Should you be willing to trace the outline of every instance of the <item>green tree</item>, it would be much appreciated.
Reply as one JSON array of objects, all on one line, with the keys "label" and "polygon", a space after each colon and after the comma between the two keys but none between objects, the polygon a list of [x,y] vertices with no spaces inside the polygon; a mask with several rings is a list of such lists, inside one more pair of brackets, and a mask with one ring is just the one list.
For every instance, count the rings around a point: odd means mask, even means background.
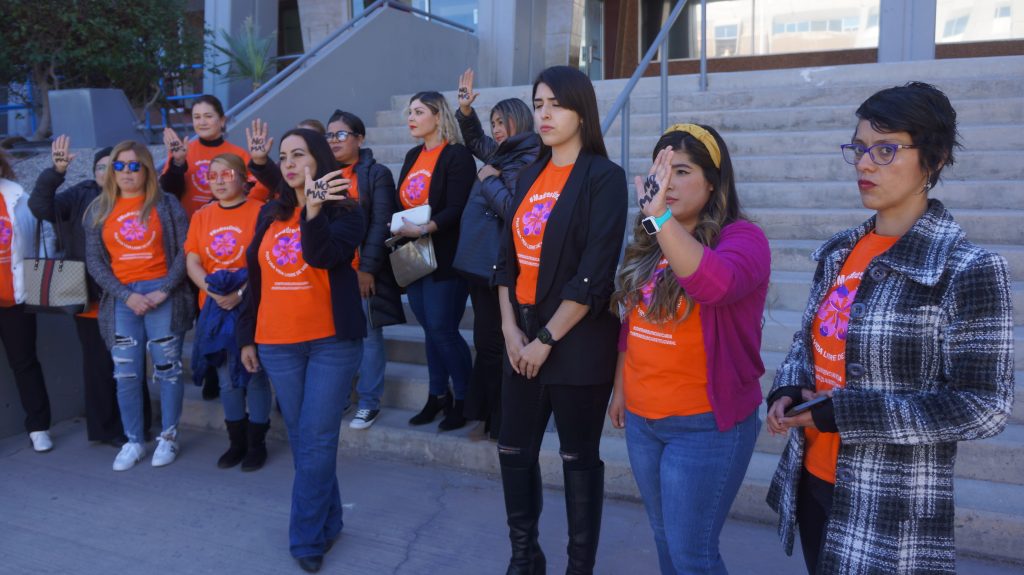
[{"label": "green tree", "polygon": [[110,0],[0,0],[0,14],[4,15],[3,38],[0,42],[0,84],[21,83],[30,78],[40,123],[32,139],[44,139],[51,130],[48,90],[84,87],[122,89],[133,104],[146,110],[161,99],[160,79],[177,73],[183,67],[203,60],[204,30],[185,21],[187,0],[133,0],[129,3]]}]

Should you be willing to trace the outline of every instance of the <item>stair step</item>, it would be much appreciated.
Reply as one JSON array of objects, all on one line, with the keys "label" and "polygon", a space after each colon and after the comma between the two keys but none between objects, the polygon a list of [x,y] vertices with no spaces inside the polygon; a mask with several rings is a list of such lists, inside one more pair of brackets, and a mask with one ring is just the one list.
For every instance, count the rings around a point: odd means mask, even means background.
[{"label": "stair step", "polygon": [[[738,182],[737,189],[743,209],[764,208],[833,209],[837,208],[858,209],[863,207],[856,182],[852,180],[846,181],[831,180],[792,182]],[[939,199],[957,216],[962,209],[992,209],[997,206],[1001,209],[1019,210],[1024,209],[1024,181],[1011,179],[986,181],[968,180],[945,181],[929,192],[930,197]],[[1024,134],[1024,125],[1020,129]]]}]

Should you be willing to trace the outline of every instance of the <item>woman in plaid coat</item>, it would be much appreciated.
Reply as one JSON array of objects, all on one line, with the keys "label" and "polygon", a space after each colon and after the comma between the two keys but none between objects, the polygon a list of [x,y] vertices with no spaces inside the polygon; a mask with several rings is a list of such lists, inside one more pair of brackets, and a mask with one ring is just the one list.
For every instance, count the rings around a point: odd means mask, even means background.
[{"label": "woman in plaid coat", "polygon": [[[971,244],[940,201],[927,198],[944,167],[952,164],[957,143],[956,114],[944,93],[927,84],[912,83],[875,93],[857,109],[858,124],[851,144],[842,145],[845,159],[856,167],[862,203],[877,213],[862,225],[835,235],[812,255],[818,264],[801,327],[768,395],[768,426],[773,433],[789,432],[789,439],[768,493],[768,504],[780,515],[779,532],[787,554],[791,554],[797,528],[809,574],[955,574],[953,474],[958,441],[992,437],[1004,429],[1013,399],[1013,330],[1010,284],[1005,259]],[[819,395],[830,398],[800,414],[787,413],[791,407]]]}]

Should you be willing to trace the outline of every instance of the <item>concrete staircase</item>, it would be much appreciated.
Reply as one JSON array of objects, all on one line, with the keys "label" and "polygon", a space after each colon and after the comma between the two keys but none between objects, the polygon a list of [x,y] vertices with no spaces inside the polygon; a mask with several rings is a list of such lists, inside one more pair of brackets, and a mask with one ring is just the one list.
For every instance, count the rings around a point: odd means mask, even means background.
[{"label": "concrete staircase", "polygon": [[[761,380],[766,392],[798,326],[814,266],[808,255],[834,232],[862,222],[870,214],[860,206],[853,168],[844,162],[838,148],[854,131],[856,106],[876,90],[918,79],[936,84],[950,96],[958,112],[965,148],[932,195],[943,200],[972,240],[1002,254],[1009,262],[1014,283],[1016,384],[1024,385],[1024,270],[1024,68],[1024,57],[1012,57],[721,74],[711,75],[709,92],[698,92],[695,76],[670,77],[670,122],[698,122],[718,127],[730,147],[743,207],[767,233],[772,246],[772,282],[764,330],[762,355],[768,371]],[[957,546],[962,553],[1024,564],[1024,422],[1024,408],[1017,407],[1004,434],[988,440],[961,443],[957,468]],[[441,435],[434,426],[411,428],[405,422],[425,401],[427,386],[423,333],[409,310],[410,325],[385,328],[389,361],[382,419],[367,432],[343,430],[343,446],[426,462],[497,474],[497,457],[492,442],[467,439],[468,429]],[[763,501],[785,439],[762,431],[742,489],[731,512],[737,518],[773,523],[777,519]],[[660,131],[658,79],[642,79],[631,97],[630,175],[645,172]],[[388,164],[397,175],[406,152],[413,144],[404,123],[408,95],[392,97],[392,109],[378,112],[367,141],[378,161]],[[612,497],[637,498],[621,431],[606,426],[601,452],[608,468],[607,491]],[[511,96],[529,100],[530,86],[482,90],[476,108],[484,119],[495,102]],[[556,435],[548,432],[542,456],[545,483],[561,485]],[[219,406],[189,402],[185,421],[200,425],[220,425]],[[603,115],[626,82],[613,79],[595,85]],[[621,157],[618,121],[606,139],[612,160]],[[466,339],[471,342],[472,310],[468,307],[462,325]]]}]

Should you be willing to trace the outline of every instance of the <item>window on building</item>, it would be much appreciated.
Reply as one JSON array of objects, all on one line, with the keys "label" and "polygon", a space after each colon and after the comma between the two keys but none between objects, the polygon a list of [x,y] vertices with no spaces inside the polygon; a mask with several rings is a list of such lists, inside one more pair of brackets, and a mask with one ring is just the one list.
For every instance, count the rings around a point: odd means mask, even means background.
[{"label": "window on building", "polygon": [[944,26],[943,37],[948,38],[955,36],[962,35],[966,30],[969,19],[969,15],[964,15],[959,17],[947,20],[946,21]]},{"label": "window on building", "polygon": [[463,25],[476,31],[478,23],[478,0],[412,0],[412,6],[429,13]]}]

